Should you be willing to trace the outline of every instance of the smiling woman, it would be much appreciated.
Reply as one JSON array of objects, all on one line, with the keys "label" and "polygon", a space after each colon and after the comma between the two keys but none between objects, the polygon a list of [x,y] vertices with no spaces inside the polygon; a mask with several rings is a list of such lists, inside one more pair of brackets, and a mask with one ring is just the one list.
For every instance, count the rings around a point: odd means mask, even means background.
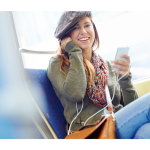
[{"label": "smiling woman", "polygon": [[[73,29],[69,29],[70,31],[68,32],[67,30],[66,32],[62,31],[62,33],[59,33],[56,37],[61,34],[60,44],[61,44],[59,48],[58,47],[57,55],[60,60],[61,64],[61,70],[64,74],[64,70],[63,67],[65,63],[68,67],[69,66],[69,62],[68,55],[65,50],[66,44],[70,41],[72,41],[78,45],[82,50],[82,52],[83,60],[87,67],[90,73],[90,84],[92,80],[92,74],[96,74],[95,73],[94,69],[90,62],[92,56],[93,46],[97,44],[97,50],[99,47],[99,39],[96,27],[92,20],[91,16],[92,15],[87,13],[87,16],[83,16],[83,18],[77,22],[75,26],[71,27],[73,23],[71,23],[70,27]],[[55,33],[56,34],[57,32],[57,28]],[[81,15],[83,15],[82,12]],[[65,55],[62,55],[63,54]],[[66,61],[63,61],[64,60]]]},{"label": "smiling woman", "polygon": [[[145,114],[141,112],[139,116],[148,115],[149,111],[146,106],[150,102],[149,99],[150,95],[146,95],[146,96],[136,100],[138,97],[137,92],[131,80],[132,76],[131,72],[128,73],[129,68],[130,56],[124,55],[127,61],[119,61],[120,67],[123,73],[119,71],[112,71],[111,61],[107,60],[103,60],[93,49],[93,45],[99,43],[99,39],[96,35],[96,27],[91,19],[92,13],[87,11],[77,12],[68,11],[63,13],[56,28],[55,36],[59,41],[59,47],[57,52],[55,56],[50,59],[49,64],[47,70],[47,75],[52,84],[54,89],[57,96],[61,102],[64,108],[64,115],[69,126],[69,131],[72,130],[76,131],[86,123],[89,124],[93,123],[100,119],[102,116],[107,114],[107,109],[105,108],[106,104],[107,106],[105,89],[108,86],[110,92],[110,96],[113,97],[113,93],[115,96],[113,102],[113,106],[116,119],[116,138],[133,138],[136,132],[140,126],[149,121],[145,119],[140,120],[134,117],[135,115],[139,114],[139,106],[141,106],[140,110],[144,110]],[[115,84],[120,76],[122,76],[116,86],[117,86],[114,94],[113,91]],[[144,99],[146,105],[141,105],[141,103]],[[126,120],[133,120],[130,123]],[[128,135],[126,130],[130,130]],[[128,115],[129,112],[134,115]],[[127,105],[124,109],[123,107]],[[136,125],[133,123],[136,122]]]},{"label": "smiling woman", "polygon": [[[33,71],[37,73],[37,68],[47,68],[47,74],[52,84],[56,94],[64,108],[64,114],[68,124],[72,124],[71,129],[76,130],[86,123],[92,123],[98,120],[107,113],[107,109],[104,109],[106,105],[106,97],[105,88],[107,84],[112,98],[114,93],[113,107],[116,118],[116,132],[117,138],[134,138],[135,133],[140,129],[146,128],[146,132],[148,133],[147,122],[149,126],[150,119],[149,116],[150,112],[149,103],[150,95],[148,94],[143,96],[149,87],[149,82],[145,81],[148,85],[148,87],[145,91],[146,85],[142,86],[142,90],[137,87],[140,92],[144,89],[144,93],[139,94],[140,98],[139,99],[135,88],[132,82],[132,70],[137,71],[136,67],[142,67],[142,71],[138,71],[133,77],[141,75],[140,77],[148,75],[149,65],[148,61],[149,59],[149,31],[148,13],[122,12],[117,13],[109,12],[92,12],[88,11],[74,12],[66,12],[67,16],[63,17],[61,21],[56,24],[60,12],[13,12],[13,19],[12,16],[12,12],[2,12],[0,17],[2,22],[0,27],[1,31],[1,41],[0,48],[2,49],[1,54],[6,54],[6,59],[1,59],[1,67],[4,67],[1,76],[1,88],[6,87],[10,80],[13,78],[11,88],[12,95],[2,91],[1,97],[7,101],[1,101],[9,104],[7,109],[1,105],[1,112],[10,115],[9,111],[15,104],[13,99],[15,90],[17,98],[18,96],[18,84],[15,82],[23,79],[19,77],[20,71],[20,64],[18,58],[19,52],[15,60],[15,56],[18,49],[27,54],[31,54],[34,53],[39,54],[39,58],[26,56],[25,63],[29,65],[24,67],[34,68]],[[132,58],[125,56],[128,61],[120,61],[121,66],[119,67],[122,69],[125,63],[126,66],[123,74],[117,72],[113,72],[111,64],[114,62],[108,59],[114,59],[113,53],[115,56],[116,48],[119,46],[127,43],[127,38],[132,44]],[[116,91],[113,92],[114,86],[119,77],[125,74],[129,68],[129,58],[131,58],[131,72],[127,76],[123,76],[116,85]],[[23,108],[18,105],[19,107],[12,112],[17,114],[18,117],[25,112]],[[29,98],[26,98],[27,94],[22,98],[22,92],[19,92],[20,97],[14,100],[19,104],[24,98],[25,101]],[[58,50],[55,56],[47,56],[53,51],[55,52],[58,47]],[[11,74],[11,78],[5,74],[6,69]],[[12,66],[16,63],[18,67],[14,70]],[[73,118],[78,114],[79,110],[81,112],[74,121]],[[53,33],[56,26],[61,28],[56,29],[57,32]],[[43,59],[41,59],[41,53],[45,55]],[[101,42],[100,49],[99,46],[99,37]],[[44,96],[45,94],[42,90],[41,95]],[[93,116],[96,112],[96,116],[88,118],[89,116]],[[10,67],[5,67],[5,62]],[[8,82],[2,79],[8,78]],[[6,98],[2,96],[6,93]],[[46,113],[48,118],[51,116]],[[54,40],[54,34],[57,39]],[[31,65],[35,62],[35,66]],[[17,37],[16,35],[15,28],[17,32]],[[29,83],[32,83],[29,78]],[[26,92],[23,87],[23,92]],[[27,113],[30,113],[29,108]],[[22,121],[25,121],[24,116]],[[44,83],[44,89],[46,87]],[[21,108],[22,110],[18,113]],[[24,49],[20,47],[25,47]],[[94,50],[99,48],[99,50]]]},{"label": "smiling woman", "polygon": [[86,54],[93,51],[92,50],[91,48],[93,44],[95,39],[94,28],[92,23],[91,18],[87,17],[85,17],[81,19],[73,29],[71,33],[70,34],[71,39],[83,50],[83,55],[87,55]]},{"label": "smiling woman", "polygon": [[[112,99],[113,109],[112,109],[115,114],[116,118],[116,138],[137,138],[136,133],[141,126],[144,131],[149,132],[149,128],[145,128],[144,124],[150,125],[150,118],[149,114],[150,108],[150,94],[145,95],[138,99],[138,95],[136,90],[131,80],[132,74],[130,71],[130,56],[125,55],[121,56],[127,59],[123,60],[115,60],[116,63],[119,63],[119,71],[113,71],[112,64],[113,61],[105,60],[100,56],[93,50],[93,45],[97,43],[97,47],[99,43],[98,33],[96,36],[96,27],[91,19],[92,13],[88,11],[65,11],[61,16],[55,32],[55,36],[59,41],[59,47],[57,52],[55,56],[50,59],[49,64],[47,70],[47,75],[53,86],[55,92],[58,98],[61,102],[64,108],[64,115],[69,126],[68,135],[71,134],[70,130],[76,131],[83,127],[86,123],[91,124],[96,122],[102,118],[102,116],[108,116],[107,108],[106,110],[107,100],[110,91],[110,96]],[[150,137],[145,134],[140,134],[140,138],[150,138]],[[109,92],[104,93],[108,86]],[[113,64],[114,68],[118,65]],[[114,86],[116,89],[114,92]],[[145,117],[148,116],[148,119]],[[124,108],[122,107],[127,106]]]}]

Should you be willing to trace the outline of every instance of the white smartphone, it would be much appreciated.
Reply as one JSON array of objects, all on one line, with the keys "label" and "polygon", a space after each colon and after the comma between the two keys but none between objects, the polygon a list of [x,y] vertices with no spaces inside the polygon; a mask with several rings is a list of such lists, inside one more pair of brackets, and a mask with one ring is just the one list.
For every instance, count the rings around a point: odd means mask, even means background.
[{"label": "white smartphone", "polygon": [[[124,55],[128,55],[129,49],[129,47],[119,47],[117,50],[115,59],[117,60],[121,60],[126,61],[126,59],[119,56]],[[120,68],[113,67],[114,72],[115,71],[118,71],[119,69]]]}]

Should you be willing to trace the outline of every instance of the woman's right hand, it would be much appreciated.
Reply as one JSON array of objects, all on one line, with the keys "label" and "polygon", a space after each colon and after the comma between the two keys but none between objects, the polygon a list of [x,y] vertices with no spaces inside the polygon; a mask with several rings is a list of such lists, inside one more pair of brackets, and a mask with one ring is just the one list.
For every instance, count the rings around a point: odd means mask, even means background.
[{"label": "woman's right hand", "polygon": [[62,40],[61,41],[61,48],[64,49],[65,49],[66,44],[71,41],[73,40],[69,37],[66,38]]}]

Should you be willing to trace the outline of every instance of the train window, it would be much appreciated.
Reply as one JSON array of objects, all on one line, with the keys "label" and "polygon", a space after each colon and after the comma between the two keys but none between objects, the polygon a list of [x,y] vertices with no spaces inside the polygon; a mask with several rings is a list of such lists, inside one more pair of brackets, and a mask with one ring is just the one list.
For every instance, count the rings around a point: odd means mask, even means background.
[{"label": "train window", "polygon": [[[118,12],[120,11],[92,11],[93,15],[93,20],[95,23],[99,34],[100,42],[100,49],[96,51],[105,59],[114,59],[117,48],[120,47],[129,46],[130,50],[129,54],[131,59],[131,69],[133,76],[132,80],[136,80],[142,78],[150,76],[149,55],[150,57],[150,28],[149,30],[150,23],[148,19],[150,16],[150,12],[144,12],[124,11]],[[39,12],[33,11],[13,11],[13,16],[17,33],[20,49],[24,49],[28,50],[53,52],[57,50],[58,46],[58,41],[54,37],[54,32],[59,18],[63,11],[37,11]],[[53,54],[29,53],[24,53],[24,64],[26,68],[47,68],[48,63],[49,59]]]}]

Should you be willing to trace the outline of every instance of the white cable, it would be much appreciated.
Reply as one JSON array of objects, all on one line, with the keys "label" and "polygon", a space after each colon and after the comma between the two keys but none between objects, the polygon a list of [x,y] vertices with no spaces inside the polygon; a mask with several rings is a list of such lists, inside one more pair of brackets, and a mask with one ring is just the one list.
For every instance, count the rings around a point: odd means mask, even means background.
[{"label": "white cable", "polygon": [[[70,124],[68,132],[68,136],[71,132],[70,129],[71,131],[71,126],[73,122],[81,112],[83,108],[84,103],[82,99],[82,106],[80,112],[79,110],[79,114],[78,112],[77,114]],[[77,107],[77,103],[76,101],[76,105]]]},{"label": "white cable", "polygon": [[[82,101],[82,106],[80,111],[78,114],[77,101],[76,104],[77,114],[70,124],[68,132],[68,136],[71,132],[70,133],[71,127],[71,126],[73,122],[81,112],[83,108],[83,99]],[[130,69],[130,67],[129,67],[128,71],[121,77],[117,80],[115,85],[114,88],[113,95],[111,101],[113,101],[115,93],[115,90],[116,86],[121,79],[127,75]],[[105,107],[98,111],[87,119],[84,124],[85,125],[90,118],[91,118],[103,110],[107,107],[109,106],[107,104]],[[128,65],[130,66],[130,64]]]},{"label": "white cable", "polygon": [[[125,74],[117,80],[117,81],[114,87],[113,95],[111,101],[113,101],[115,92],[115,88],[117,84],[121,79],[127,75],[130,69],[130,66],[128,70],[126,73],[127,74]],[[87,119],[84,124],[85,125],[90,118],[91,118],[103,110],[107,107],[109,106],[107,104],[104,108],[98,111]]]},{"label": "white cable", "polygon": [[[77,114],[73,120],[71,121],[68,132],[68,136],[71,132],[71,130],[70,132],[72,124],[74,121],[78,116],[81,112],[83,108],[84,103],[82,99],[82,106],[80,111],[78,113],[77,102],[76,103]],[[114,97],[115,89],[115,88],[117,84],[122,78],[126,76],[130,69],[130,67],[127,72],[125,73],[127,74],[125,74],[117,80],[117,81],[114,87],[113,96],[111,100],[112,101]],[[107,104],[104,108],[98,111],[87,119],[84,124],[85,125],[89,119],[96,115],[98,113],[105,109],[105,108],[109,106]]]},{"label": "white cable", "polygon": [[76,101],[76,107],[77,113],[78,115],[78,110],[77,103]]}]

